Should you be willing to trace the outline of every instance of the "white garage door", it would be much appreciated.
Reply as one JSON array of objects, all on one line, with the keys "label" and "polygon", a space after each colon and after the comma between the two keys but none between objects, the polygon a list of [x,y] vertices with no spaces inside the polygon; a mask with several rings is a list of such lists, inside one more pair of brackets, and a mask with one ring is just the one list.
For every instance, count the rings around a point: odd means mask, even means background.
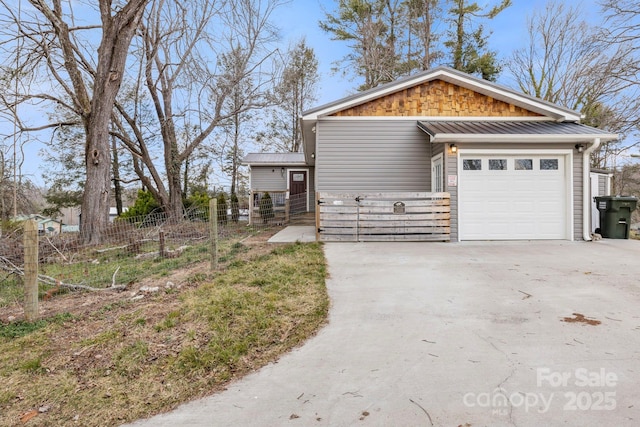
[{"label": "white garage door", "polygon": [[540,239],[568,239],[569,221],[568,205],[570,198],[567,157],[563,155],[525,154],[516,155],[484,154],[461,153],[459,161],[459,232],[460,240],[517,240]]}]

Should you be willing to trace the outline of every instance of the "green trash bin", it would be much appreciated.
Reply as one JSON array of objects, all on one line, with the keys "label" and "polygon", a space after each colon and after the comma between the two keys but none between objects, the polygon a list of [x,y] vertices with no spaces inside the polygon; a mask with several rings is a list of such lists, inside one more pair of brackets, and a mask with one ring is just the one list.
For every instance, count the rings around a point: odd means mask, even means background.
[{"label": "green trash bin", "polygon": [[604,238],[627,239],[629,238],[631,219],[631,213],[636,209],[638,198],[627,196],[599,196],[594,198],[600,215],[600,233]]}]

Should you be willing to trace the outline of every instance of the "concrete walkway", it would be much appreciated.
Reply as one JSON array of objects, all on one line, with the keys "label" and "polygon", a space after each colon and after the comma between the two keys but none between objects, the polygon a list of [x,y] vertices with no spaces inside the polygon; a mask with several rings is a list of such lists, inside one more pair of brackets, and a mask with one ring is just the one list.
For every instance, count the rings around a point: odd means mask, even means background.
[{"label": "concrete walkway", "polygon": [[640,242],[604,240],[597,242],[431,243],[349,243],[324,245],[330,274],[327,285],[332,301],[329,324],[312,339],[277,362],[231,385],[227,391],[183,405],[173,412],[138,422],[134,426],[467,426],[640,426]]},{"label": "concrete walkway", "polygon": [[268,240],[269,243],[282,243],[305,242],[316,242],[316,231],[314,226],[288,226],[277,233]]}]

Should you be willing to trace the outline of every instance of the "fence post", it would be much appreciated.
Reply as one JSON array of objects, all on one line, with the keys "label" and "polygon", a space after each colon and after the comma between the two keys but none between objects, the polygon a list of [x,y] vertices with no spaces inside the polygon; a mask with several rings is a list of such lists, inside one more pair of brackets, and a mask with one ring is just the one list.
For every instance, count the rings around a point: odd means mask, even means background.
[{"label": "fence post", "polygon": [[166,258],[165,236],[163,230],[159,230],[159,256],[162,258]]},{"label": "fence post", "polygon": [[209,212],[210,234],[210,241],[211,265],[210,267],[212,271],[217,270],[218,266],[218,229],[217,206],[217,198],[212,198],[209,203]]},{"label": "fence post", "polygon": [[285,219],[284,223],[287,224],[289,223],[290,219],[290,200],[291,199],[287,198],[285,200]]},{"label": "fence post", "polygon": [[24,225],[24,295],[25,293],[24,308],[25,318],[27,322],[32,322],[38,319],[39,315],[38,298],[38,234],[37,223],[33,220],[27,220]]},{"label": "fence post", "polygon": [[248,221],[248,225],[251,226],[253,221],[252,216],[253,218],[253,199],[254,195],[253,190],[251,190],[249,196],[249,210]]}]

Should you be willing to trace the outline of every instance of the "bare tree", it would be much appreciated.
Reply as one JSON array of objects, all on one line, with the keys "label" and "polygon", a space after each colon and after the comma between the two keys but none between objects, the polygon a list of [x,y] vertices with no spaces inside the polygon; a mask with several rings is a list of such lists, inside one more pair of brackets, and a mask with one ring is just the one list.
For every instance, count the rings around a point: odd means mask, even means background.
[{"label": "bare tree", "polygon": [[[444,55],[443,51],[438,47],[438,42],[441,36],[435,29],[436,23],[442,19],[443,7],[442,0],[407,0],[406,5],[408,34],[406,43],[408,60],[410,69],[428,70],[437,61],[441,59]],[[414,37],[418,40],[414,43]]]},{"label": "bare tree", "polygon": [[23,214],[36,213],[41,206],[38,202],[43,197],[33,197],[39,194],[39,190],[34,186],[30,180],[22,177],[18,180],[14,178],[13,170],[14,166],[12,153],[8,153],[7,150],[0,149],[0,220],[7,220],[13,217],[14,213]]},{"label": "bare tree", "polygon": [[[170,216],[175,218],[183,215],[183,166],[197,148],[204,144],[214,144],[207,141],[226,120],[238,113],[261,107],[265,104],[265,94],[271,83],[269,60],[273,52],[268,44],[275,39],[275,31],[270,22],[270,17],[279,0],[229,0],[219,3],[212,0],[200,0],[189,3],[188,7],[178,2],[155,0],[151,5],[141,32],[142,41],[138,53],[140,76],[132,75],[134,92],[117,104],[118,115],[113,119],[118,129],[115,134],[137,159],[136,172],[144,185]],[[244,95],[248,99],[233,111],[225,107],[235,88],[249,76],[253,83]],[[223,66],[222,58],[233,51],[233,67]],[[161,165],[154,159],[160,146]],[[153,111],[152,119],[144,114]],[[158,132],[148,132],[154,127]]]},{"label": "bare tree", "polygon": [[[528,21],[529,46],[515,52],[507,67],[523,92],[586,114],[583,123],[626,135],[633,127],[639,112],[634,86],[637,80],[638,60],[632,53],[631,45],[624,43],[616,45],[602,37],[599,29],[588,25],[582,19],[578,9],[552,1],[540,12],[533,15]],[[592,158],[593,166],[607,167],[609,158],[623,149],[618,142],[606,144]]]},{"label": "bare tree", "polygon": [[[23,57],[16,70],[16,76],[32,76],[31,85],[21,85],[26,91],[8,96],[6,100],[17,99],[14,103],[9,102],[8,107],[14,112],[18,103],[36,103],[63,106],[75,115],[73,122],[51,122],[31,127],[23,123],[18,116],[14,118],[20,125],[20,132],[38,131],[73,124],[81,124],[85,134],[85,159],[86,177],[82,206],[82,219],[81,230],[86,243],[98,243],[108,222],[110,183],[110,165],[109,126],[113,105],[121,84],[130,44],[137,28],[148,0],[131,0],[123,4],[112,4],[112,0],[99,0],[96,17],[99,23],[87,25],[75,25],[74,4],[63,4],[62,0],[29,0],[30,9],[19,14],[15,4],[0,0],[3,9],[2,20],[6,31],[14,30],[6,35],[11,39],[19,38],[24,42]],[[100,41],[94,53],[91,41],[97,35]],[[36,89],[36,76],[45,78]],[[83,39],[84,33],[90,33]],[[81,4],[82,9],[88,5]]]},{"label": "bare tree", "polygon": [[266,128],[257,135],[257,140],[265,149],[288,152],[299,152],[302,145],[302,137],[299,118],[316,98],[316,90],[319,77],[317,72],[318,66],[318,61],[312,48],[307,45],[305,40],[301,39],[292,47],[288,51],[284,60],[284,68],[275,89],[275,105],[268,113],[268,122]]},{"label": "bare tree", "polygon": [[604,13],[605,21],[599,32],[599,38],[606,43],[611,44],[626,57],[627,61],[623,64],[625,72],[617,74],[616,78],[620,80],[620,86],[624,88],[625,95],[615,100],[614,109],[617,113],[620,132],[629,138],[621,144],[620,151],[625,151],[640,144],[640,31],[640,11],[637,0],[602,0],[600,4]]}]

